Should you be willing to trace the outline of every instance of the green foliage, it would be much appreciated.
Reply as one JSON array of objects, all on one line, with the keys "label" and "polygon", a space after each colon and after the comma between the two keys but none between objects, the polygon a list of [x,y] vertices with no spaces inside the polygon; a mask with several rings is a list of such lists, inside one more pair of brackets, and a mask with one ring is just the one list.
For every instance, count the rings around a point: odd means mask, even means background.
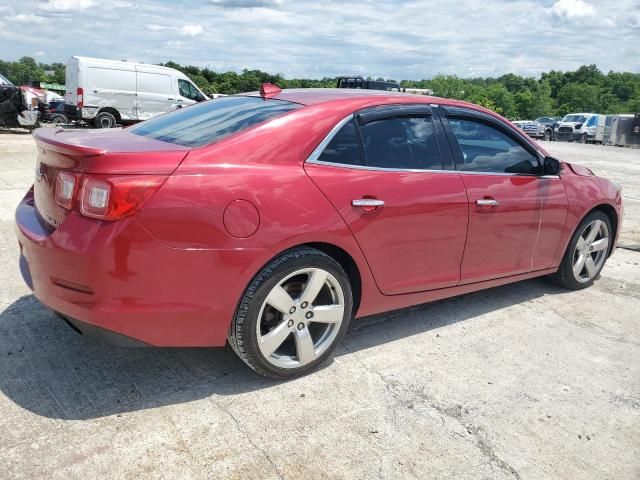
[{"label": "green foliage", "polygon": [[[511,73],[495,78],[461,78],[454,75],[437,75],[431,79],[413,80],[402,80],[399,84],[404,87],[431,88],[436,96],[464,100],[484,106],[512,119],[533,119],[540,116],[563,115],[570,112],[587,111],[602,113],[640,112],[640,74],[627,72],[610,72],[606,75],[594,65],[585,65],[572,72],[565,72],[553,70],[543,73],[539,79],[521,76]],[[207,94],[219,93],[228,94],[259,90],[261,83],[274,83],[283,88],[335,88],[336,78],[308,79],[285,79],[282,75],[246,69],[239,73],[231,71],[221,72],[190,65],[185,66],[169,61],[163,65],[182,71]],[[46,64],[39,63],[30,57],[24,57],[14,62],[0,61],[0,72],[18,86],[33,81],[64,83],[64,65],[60,63]],[[390,78],[376,77],[380,81],[397,82]]]}]

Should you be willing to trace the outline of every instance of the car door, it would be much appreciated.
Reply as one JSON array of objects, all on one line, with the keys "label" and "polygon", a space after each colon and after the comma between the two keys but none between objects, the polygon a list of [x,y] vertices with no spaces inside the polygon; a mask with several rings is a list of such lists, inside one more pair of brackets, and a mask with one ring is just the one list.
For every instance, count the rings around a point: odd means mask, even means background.
[{"label": "car door", "polygon": [[560,230],[566,214],[566,196],[559,177],[543,175],[540,156],[534,147],[504,123],[486,114],[461,108],[446,108],[447,115],[443,122],[451,144],[457,169],[460,173],[467,192],[469,208],[469,223],[466,244],[461,267],[461,283],[468,283],[522,273],[551,266],[553,254],[560,240]]},{"label": "car door", "polygon": [[204,100],[204,98],[197,88],[190,81],[178,78],[177,80],[178,84],[178,91],[179,95],[176,101],[178,108],[182,106],[192,105],[197,102]]},{"label": "car door", "polygon": [[467,225],[467,201],[464,185],[459,174],[452,169],[451,154],[446,143],[443,156],[438,136],[443,135],[442,124],[433,121],[433,114],[429,105],[396,105],[370,108],[344,119],[312,154],[305,164],[306,172],[332,203],[345,221],[361,248],[381,292],[388,295],[400,294],[450,286],[458,284]]}]

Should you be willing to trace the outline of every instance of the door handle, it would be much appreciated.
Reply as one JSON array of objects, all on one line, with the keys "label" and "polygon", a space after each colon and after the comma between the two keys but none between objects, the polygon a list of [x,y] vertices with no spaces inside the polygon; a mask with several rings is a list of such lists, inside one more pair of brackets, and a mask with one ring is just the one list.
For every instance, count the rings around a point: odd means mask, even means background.
[{"label": "door handle", "polygon": [[172,98],[168,98],[168,101],[173,101],[176,99]]},{"label": "door handle", "polygon": [[485,206],[494,207],[499,205],[499,202],[494,199],[485,198],[481,199],[477,199],[476,201],[476,205],[481,207]]},{"label": "door handle", "polygon": [[376,208],[379,207],[384,206],[385,202],[383,200],[375,199],[364,198],[362,199],[353,199],[351,203],[352,203],[352,206],[357,207],[372,207]]}]

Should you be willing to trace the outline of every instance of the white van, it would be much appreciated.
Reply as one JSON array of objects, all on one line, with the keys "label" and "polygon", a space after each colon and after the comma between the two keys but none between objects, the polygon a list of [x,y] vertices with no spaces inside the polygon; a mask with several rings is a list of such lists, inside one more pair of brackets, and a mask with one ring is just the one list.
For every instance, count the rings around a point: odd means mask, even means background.
[{"label": "white van", "polygon": [[66,66],[66,81],[65,112],[71,119],[82,119],[93,122],[96,127],[109,128],[121,123],[143,120],[207,99],[200,89],[184,74],[172,68],[126,61],[119,61],[73,56],[69,60]]},{"label": "white van", "polygon": [[554,139],[558,141],[578,141],[582,143],[586,143],[590,141],[602,142],[606,116],[594,113],[573,113],[565,116],[558,124],[554,132]]}]

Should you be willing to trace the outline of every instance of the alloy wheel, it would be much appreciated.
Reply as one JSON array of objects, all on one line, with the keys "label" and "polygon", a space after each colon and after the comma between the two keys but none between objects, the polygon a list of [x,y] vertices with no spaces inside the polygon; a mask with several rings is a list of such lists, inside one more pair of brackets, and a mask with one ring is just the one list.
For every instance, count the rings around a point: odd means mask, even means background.
[{"label": "alloy wheel", "polygon": [[344,318],[345,309],[344,292],[337,279],[329,272],[320,268],[305,268],[291,273],[273,287],[263,303],[257,319],[257,340],[260,351],[266,360],[276,367],[290,369],[301,367],[310,363],[323,354],[332,344],[337,336]]},{"label": "alloy wheel", "polygon": [[585,283],[591,281],[599,272],[605,262],[610,242],[609,230],[607,224],[601,220],[596,219],[586,226],[578,239],[574,252],[572,265],[573,269],[573,273],[577,281],[581,283]]}]

